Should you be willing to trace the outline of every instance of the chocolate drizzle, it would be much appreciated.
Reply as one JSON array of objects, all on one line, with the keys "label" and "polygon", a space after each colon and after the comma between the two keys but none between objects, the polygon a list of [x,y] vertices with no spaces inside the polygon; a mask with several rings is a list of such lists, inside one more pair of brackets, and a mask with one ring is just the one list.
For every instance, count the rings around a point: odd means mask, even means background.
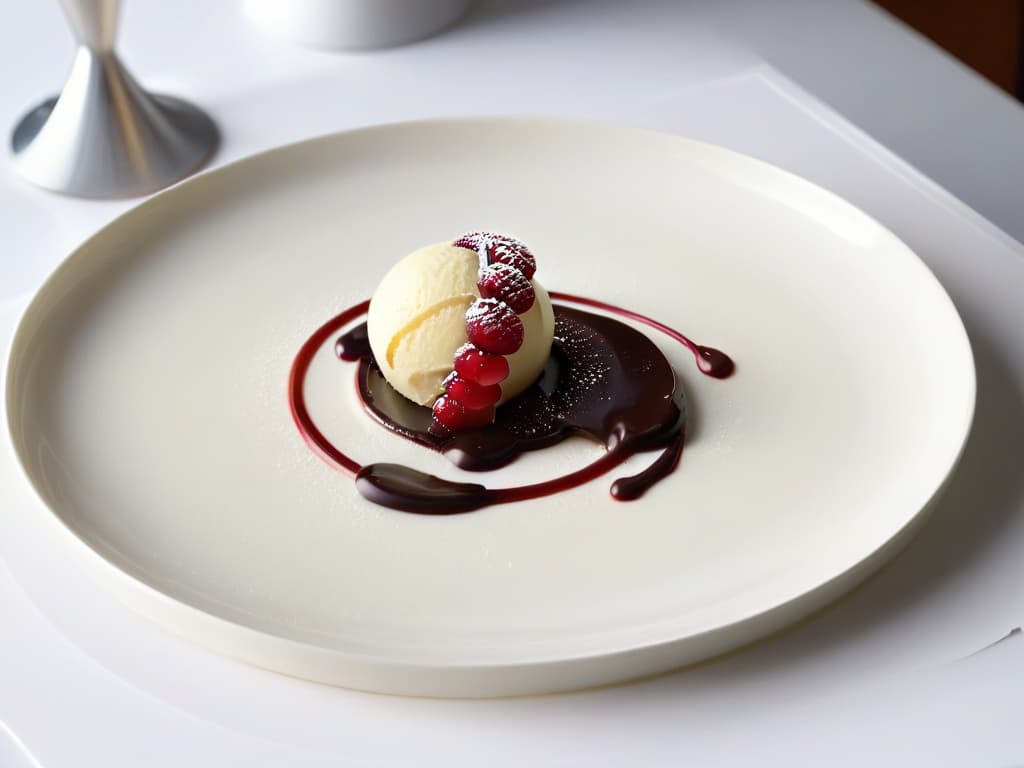
[{"label": "chocolate drizzle", "polygon": [[[555,341],[547,367],[536,384],[499,409],[495,423],[480,429],[441,436],[431,433],[432,412],[403,398],[384,380],[371,355],[364,322],[339,337],[335,348],[341,360],[358,361],[357,386],[367,412],[389,430],[444,454],[458,466],[471,471],[493,470],[507,464],[525,451],[547,447],[575,434],[603,443],[607,451],[593,463],[567,475],[544,482],[497,489],[474,483],[455,483],[390,462],[361,466],[328,442],[311,421],[302,399],[302,382],[312,356],[331,335],[366,312],[366,302],[347,311],[320,329],[303,347],[294,364],[289,388],[293,417],[307,441],[327,461],[354,474],[358,493],[380,505],[422,514],[453,514],[494,504],[534,498],[573,488],[610,471],[635,453],[660,449],[662,453],[649,467],[634,476],[616,479],[610,493],[619,500],[634,500],[675,469],[682,455],[686,416],[685,398],[667,359],[646,335],[615,319],[560,305],[555,305]],[[637,320],[668,334],[693,352],[700,371],[722,379],[733,371],[733,363],[723,352],[694,344],[687,337],[649,318],[589,299],[554,293],[553,298],[589,305]]]}]

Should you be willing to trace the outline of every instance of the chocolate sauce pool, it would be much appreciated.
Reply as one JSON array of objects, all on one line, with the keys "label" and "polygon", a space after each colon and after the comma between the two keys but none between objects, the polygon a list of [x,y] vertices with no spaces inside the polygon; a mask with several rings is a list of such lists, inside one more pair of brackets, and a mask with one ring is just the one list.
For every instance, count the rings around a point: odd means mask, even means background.
[{"label": "chocolate sauce pool", "polygon": [[[525,451],[547,447],[575,434],[603,443],[607,450],[598,460],[570,474],[544,482],[495,490],[481,484],[452,482],[400,465],[383,462],[361,466],[330,443],[311,421],[302,396],[304,375],[315,352],[336,332],[367,312],[367,301],[340,314],[316,332],[301,349],[292,368],[289,391],[293,416],[306,441],[327,461],[354,474],[358,492],[375,503],[409,512],[425,514],[458,514],[494,504],[534,498],[569,489],[604,474],[638,452],[661,449],[662,453],[648,468],[635,475],[617,479],[611,486],[612,496],[623,501],[637,498],[676,468],[682,454],[686,419],[685,399],[672,368],[660,350],[644,334],[613,318],[555,304],[555,340],[547,367],[536,384],[498,409],[496,421],[484,428],[442,436],[431,433],[432,412],[403,398],[385,381],[371,355],[364,322],[339,337],[335,350],[344,361],[358,361],[357,386],[367,412],[386,428],[445,455],[464,470],[483,471],[504,466]],[[660,330],[691,350],[701,372],[722,379],[734,371],[730,357],[715,349],[697,345],[683,335],[647,317],[594,300],[552,292],[552,298],[590,306],[625,316]]]}]

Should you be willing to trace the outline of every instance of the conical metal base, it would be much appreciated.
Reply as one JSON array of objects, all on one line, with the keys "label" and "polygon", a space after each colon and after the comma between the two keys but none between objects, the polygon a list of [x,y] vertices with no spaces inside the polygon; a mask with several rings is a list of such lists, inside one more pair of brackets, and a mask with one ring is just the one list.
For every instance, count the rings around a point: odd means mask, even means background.
[{"label": "conical metal base", "polygon": [[112,51],[98,52],[82,45],[78,50],[72,72],[60,96],[46,101],[28,113],[15,128],[11,141],[14,165],[25,178],[46,189],[75,196],[94,198],[118,198],[138,196],[156,191],[194,172],[207,161],[218,144],[218,132],[212,120],[198,108],[173,97],[149,95],[137,84]]}]

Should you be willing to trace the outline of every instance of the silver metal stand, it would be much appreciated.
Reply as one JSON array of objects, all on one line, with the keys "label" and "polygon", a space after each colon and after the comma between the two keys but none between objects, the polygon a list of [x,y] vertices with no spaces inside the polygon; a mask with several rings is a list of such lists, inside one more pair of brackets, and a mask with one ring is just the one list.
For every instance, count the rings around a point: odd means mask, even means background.
[{"label": "silver metal stand", "polygon": [[28,113],[16,126],[11,139],[14,166],[26,179],[46,189],[78,197],[117,198],[137,196],[156,191],[194,172],[207,161],[218,144],[218,132],[212,120],[201,110],[179,99],[146,93],[123,66],[113,50],[120,0],[59,0],[79,46],[71,73],[59,97],[48,99]]}]

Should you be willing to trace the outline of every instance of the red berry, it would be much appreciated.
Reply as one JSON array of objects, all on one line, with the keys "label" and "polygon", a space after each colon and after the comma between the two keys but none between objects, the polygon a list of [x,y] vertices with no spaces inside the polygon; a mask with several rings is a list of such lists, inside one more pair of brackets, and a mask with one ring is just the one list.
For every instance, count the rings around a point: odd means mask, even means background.
[{"label": "red berry", "polygon": [[464,416],[464,407],[457,401],[446,396],[441,396],[433,404],[432,409],[434,418],[442,424],[451,428]]},{"label": "red berry", "polygon": [[476,382],[461,378],[457,373],[452,373],[444,382],[445,390],[447,397],[458,401],[468,410],[476,410],[496,405],[502,394],[501,388],[498,384],[488,385],[482,385]]},{"label": "red berry", "polygon": [[434,403],[433,414],[436,421],[452,432],[457,432],[484,426],[493,422],[495,417],[495,409],[493,405],[484,408],[472,410],[465,408],[463,404],[454,399],[447,396],[442,396]]},{"label": "red berry", "polygon": [[509,374],[509,366],[507,361],[503,356],[487,353],[482,351],[471,344],[466,344],[456,351],[454,362],[454,368],[457,374],[463,379],[475,382],[485,386],[497,384],[506,379]]},{"label": "red berry", "polygon": [[486,232],[470,232],[462,235],[452,243],[457,247],[461,247],[477,251],[486,243],[496,236]]},{"label": "red berry", "polygon": [[535,258],[525,245],[509,238],[500,238],[488,246],[486,253],[488,264],[499,263],[506,264],[513,267],[519,271],[528,279],[532,278],[536,270]]},{"label": "red berry", "polygon": [[517,351],[522,345],[525,334],[523,323],[514,311],[506,304],[495,299],[477,299],[466,312],[466,330],[469,341],[483,351],[499,355],[509,355]]},{"label": "red berry", "polygon": [[512,237],[508,236],[485,232],[473,232],[462,235],[454,241],[454,245],[477,251],[487,264],[500,263],[505,263],[521,271],[528,279],[532,279],[536,270],[535,258],[525,244]]},{"label": "red berry", "polygon": [[505,302],[517,314],[523,314],[531,308],[535,300],[535,293],[532,283],[522,272],[507,264],[501,263],[495,263],[484,266],[480,271],[477,285],[481,296],[485,298],[495,298]]}]

